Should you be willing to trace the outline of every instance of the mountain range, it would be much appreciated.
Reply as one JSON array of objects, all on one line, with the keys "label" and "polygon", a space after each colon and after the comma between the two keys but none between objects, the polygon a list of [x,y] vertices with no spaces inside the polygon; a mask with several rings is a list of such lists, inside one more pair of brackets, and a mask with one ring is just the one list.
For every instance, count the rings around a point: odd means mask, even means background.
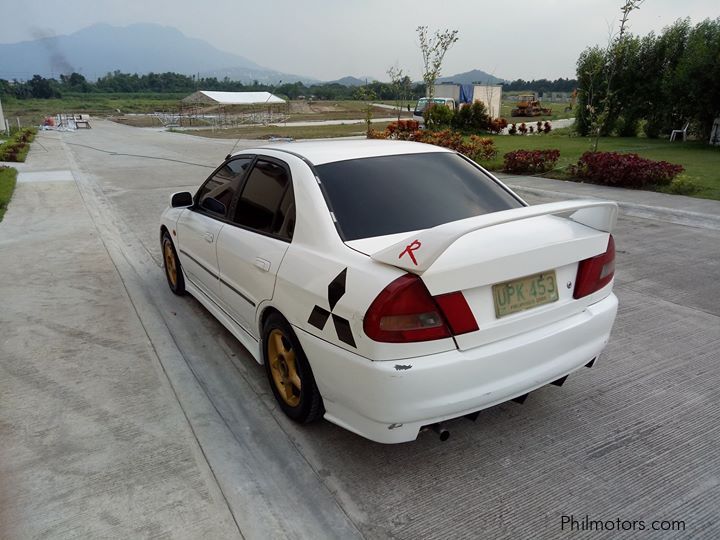
[{"label": "mountain range", "polygon": [[[302,82],[308,84],[319,83],[318,79],[296,74],[285,73],[262,66],[240,55],[220,50],[203,40],[188,37],[175,28],[156,24],[142,23],[119,27],[98,23],[68,35],[37,35],[35,40],[0,45],[0,78],[26,80],[35,75],[58,78],[60,74],[80,73],[92,80],[116,70],[126,73],[172,72],[248,82],[256,81],[267,84]],[[439,79],[439,82],[448,81],[459,83],[486,82],[494,83],[503,81],[478,69]],[[349,86],[359,86],[374,78],[348,76],[331,82]]]},{"label": "mountain range", "polygon": [[469,84],[477,83],[484,84],[500,84],[506,81],[505,80],[494,76],[478,69],[475,69],[470,71],[445,77],[440,77],[438,80],[439,83],[446,83]]},{"label": "mountain range", "polygon": [[234,80],[250,81],[255,80],[266,83],[279,81],[290,82],[298,81],[317,82],[314,78],[283,73],[261,66],[242,56],[220,50],[203,40],[187,37],[175,28],[153,24],[142,23],[121,27],[101,23],[82,29],[69,35],[51,36],[39,36],[34,40],[8,44],[0,44],[0,78],[30,79],[34,74],[57,78],[61,74],[80,73],[93,80],[115,70],[127,73],[172,72],[222,78],[226,76]]}]

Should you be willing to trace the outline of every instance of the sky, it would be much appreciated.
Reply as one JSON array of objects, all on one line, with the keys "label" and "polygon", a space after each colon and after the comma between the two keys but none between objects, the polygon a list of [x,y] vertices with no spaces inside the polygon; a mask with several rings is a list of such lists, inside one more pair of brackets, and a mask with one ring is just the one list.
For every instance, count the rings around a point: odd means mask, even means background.
[{"label": "sky", "polygon": [[[415,28],[425,24],[431,29],[458,29],[460,39],[447,53],[442,71],[445,76],[480,68],[504,79],[574,77],[576,61],[580,52],[589,45],[606,45],[611,28],[617,29],[622,0],[467,0],[261,0],[142,0],[0,0],[0,21],[12,14],[12,24],[0,23],[0,43],[10,43],[32,39],[39,34],[68,34],[95,23],[103,22],[118,26],[142,22],[175,27],[188,36],[205,40],[220,49],[239,54],[267,68],[327,80],[353,75],[388,80],[386,72],[391,65],[399,67],[414,80],[420,79],[422,64]],[[720,16],[719,0],[645,0],[639,11],[633,12],[630,19],[631,32],[639,35],[659,31],[679,18],[690,17],[693,23]]]}]

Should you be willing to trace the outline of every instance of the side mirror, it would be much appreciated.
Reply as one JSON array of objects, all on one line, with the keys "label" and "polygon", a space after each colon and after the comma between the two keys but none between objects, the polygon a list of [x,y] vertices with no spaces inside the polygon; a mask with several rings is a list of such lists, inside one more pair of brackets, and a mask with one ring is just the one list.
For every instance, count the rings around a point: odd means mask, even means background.
[{"label": "side mirror", "polygon": [[172,194],[170,203],[171,207],[175,208],[184,207],[188,207],[193,205],[193,200],[191,192],[177,192]]},{"label": "side mirror", "polygon": [[202,201],[201,205],[204,209],[217,214],[224,215],[226,212],[226,207],[223,203],[212,197],[207,197]]}]

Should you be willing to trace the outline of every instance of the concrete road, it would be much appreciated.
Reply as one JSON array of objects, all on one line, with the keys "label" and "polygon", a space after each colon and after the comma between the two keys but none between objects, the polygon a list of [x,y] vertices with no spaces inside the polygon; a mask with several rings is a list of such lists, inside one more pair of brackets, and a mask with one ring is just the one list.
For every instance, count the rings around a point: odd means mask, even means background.
[{"label": "concrete road", "polygon": [[[10,334],[0,337],[2,408],[0,412],[0,536],[140,536],[286,538],[571,538],[570,515],[581,529],[591,520],[636,522],[623,538],[717,538],[720,534],[720,370],[720,232],[714,225],[720,204],[709,202],[690,208],[694,200],[653,194],[651,205],[630,200],[623,207],[616,234],[618,254],[616,291],[622,303],[611,343],[596,367],[573,374],[562,388],[550,386],[534,392],[523,405],[508,403],[482,412],[475,423],[462,419],[449,424],[453,436],[445,444],[429,433],[406,445],[383,446],[360,438],[326,422],[300,427],[288,421],[276,407],[260,366],[193,298],[175,298],[167,289],[161,269],[157,219],[171,192],[197,186],[234,146],[235,142],[140,130],[96,120],[93,130],[73,133],[44,133],[32,153],[28,164],[73,173],[63,189],[43,175],[26,177],[0,229],[0,274],[4,275],[0,321]],[[532,203],[572,196],[577,185],[510,178]],[[651,531],[655,520],[684,521],[684,531]],[[595,187],[589,195],[625,199],[627,193]],[[618,532],[594,532],[591,537],[616,538]],[[98,412],[85,427],[82,410]],[[109,479],[93,468],[93,462],[113,473]],[[62,212],[77,218],[66,222],[51,217]],[[112,329],[100,344],[95,331]],[[133,445],[118,444],[118,429]],[[91,363],[97,346],[102,369]],[[142,455],[150,468],[134,467]],[[61,349],[63,361],[52,359]]]}]

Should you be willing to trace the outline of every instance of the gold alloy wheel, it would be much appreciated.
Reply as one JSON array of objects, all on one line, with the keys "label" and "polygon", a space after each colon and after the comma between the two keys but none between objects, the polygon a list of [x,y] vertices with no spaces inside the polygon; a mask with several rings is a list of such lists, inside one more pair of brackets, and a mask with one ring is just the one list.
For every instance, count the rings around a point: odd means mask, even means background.
[{"label": "gold alloy wheel", "polygon": [[163,248],[165,264],[167,274],[172,286],[175,287],[177,286],[177,270],[175,258],[171,243],[168,239],[163,244]]},{"label": "gold alloy wheel", "polygon": [[292,407],[296,407],[300,403],[301,380],[297,371],[296,362],[296,356],[289,341],[280,329],[273,329],[268,338],[268,359],[273,380],[277,390],[285,403]]}]

